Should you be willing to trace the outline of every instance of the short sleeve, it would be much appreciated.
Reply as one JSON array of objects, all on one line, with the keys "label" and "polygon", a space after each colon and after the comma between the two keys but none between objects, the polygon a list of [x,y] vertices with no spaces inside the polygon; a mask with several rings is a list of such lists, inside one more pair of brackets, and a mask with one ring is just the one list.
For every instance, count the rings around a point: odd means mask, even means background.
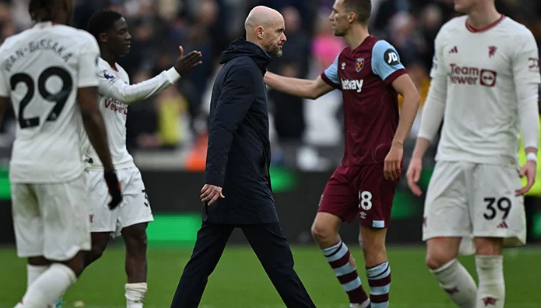
[{"label": "short sleeve", "polygon": [[384,40],[379,40],[374,46],[372,52],[372,69],[375,75],[379,76],[383,80],[388,84],[392,83],[395,79],[402,75],[406,73],[406,71],[400,60],[399,54],[393,46]]},{"label": "short sleeve", "polygon": [[338,75],[338,66],[339,54],[335,59],[333,63],[323,72],[321,76],[324,81],[331,86],[335,88],[338,88],[340,83]]},{"label": "short sleeve", "polygon": [[78,88],[93,87],[98,86],[99,83],[98,78],[98,61],[100,54],[99,46],[96,40],[93,36],[89,35],[85,35],[84,38],[85,43],[82,46],[79,56],[78,74],[77,85]]}]

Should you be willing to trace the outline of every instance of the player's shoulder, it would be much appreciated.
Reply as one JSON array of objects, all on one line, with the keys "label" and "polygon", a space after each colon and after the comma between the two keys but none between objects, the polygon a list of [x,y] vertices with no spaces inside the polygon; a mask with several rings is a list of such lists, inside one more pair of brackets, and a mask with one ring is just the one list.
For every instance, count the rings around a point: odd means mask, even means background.
[{"label": "player's shoulder", "polygon": [[23,44],[25,43],[28,37],[32,34],[33,30],[34,29],[28,29],[19,33],[6,38],[0,47],[0,53],[4,52],[7,50],[11,50],[15,48],[18,48],[18,45]]},{"label": "player's shoulder", "polygon": [[513,37],[518,41],[531,40],[535,41],[535,39],[533,33],[525,26],[509,17],[505,17],[502,21],[501,24],[502,30],[506,33],[512,33]]},{"label": "player's shoulder", "polygon": [[466,29],[467,16],[463,16],[455,17],[443,24],[438,33],[438,36],[440,39],[445,37],[445,35],[448,35],[454,33],[458,33]]}]

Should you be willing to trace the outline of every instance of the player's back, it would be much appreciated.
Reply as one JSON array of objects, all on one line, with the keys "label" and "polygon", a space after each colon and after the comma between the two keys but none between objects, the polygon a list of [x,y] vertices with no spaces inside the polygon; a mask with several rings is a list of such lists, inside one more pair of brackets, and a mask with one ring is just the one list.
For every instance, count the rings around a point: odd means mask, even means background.
[{"label": "player's back", "polygon": [[458,17],[447,23],[440,31],[436,40],[437,57],[435,66],[432,71],[432,78],[440,74],[447,80],[447,94],[443,129],[437,159],[449,161],[453,160],[510,165],[516,165],[519,135],[519,118],[516,85],[522,83],[539,83],[538,51],[532,34],[527,28],[503,15],[499,21],[484,29],[476,30],[467,25],[465,17]]},{"label": "player's back", "polygon": [[77,103],[77,88],[97,86],[97,80],[83,77],[81,60],[83,55],[96,57],[100,54],[95,39],[88,33],[66,26],[44,22],[8,39],[0,48],[1,77],[0,96],[11,98],[17,120],[16,138],[14,143],[10,167],[10,177],[12,182],[27,183],[52,183],[69,181],[82,174],[84,167],[80,150],[80,132],[83,128],[81,116]]}]

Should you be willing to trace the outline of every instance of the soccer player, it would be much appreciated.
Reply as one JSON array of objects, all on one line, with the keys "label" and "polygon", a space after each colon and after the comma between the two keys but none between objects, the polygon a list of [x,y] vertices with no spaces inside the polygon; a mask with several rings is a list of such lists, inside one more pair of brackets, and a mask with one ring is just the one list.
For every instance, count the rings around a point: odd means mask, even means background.
[{"label": "soccer player", "polygon": [[96,40],[86,32],[66,26],[71,16],[74,0],[30,0],[29,12],[36,25],[32,28],[7,39],[0,48],[0,111],[4,109],[11,99],[18,122],[10,165],[10,179],[12,187],[13,214],[18,256],[28,258],[28,286],[24,297],[16,307],[48,307],[68,289],[82,272],[84,267],[83,252],[91,248],[88,201],[84,177],[84,163],[81,158],[80,143],[80,133],[84,128],[104,167],[98,177],[103,178],[113,199],[106,207],[112,209],[121,203],[122,197],[111,159],[103,119],[97,104],[97,62],[99,50]]},{"label": "soccer player", "polygon": [[113,162],[123,189],[124,201],[115,211],[108,211],[107,206],[107,191],[100,176],[103,167],[90,144],[86,144],[84,152],[88,166],[86,176],[90,197],[90,219],[92,235],[92,250],[86,259],[87,266],[99,258],[105,249],[110,235],[116,236],[122,234],[126,247],[126,270],[128,281],[124,288],[128,308],[143,307],[143,301],[147,289],[146,278],[147,270],[146,251],[147,245],[146,226],[153,218],[145,188],[141,175],[126,147],[126,124],[128,105],[144,100],[162,91],[176,83],[182,77],[187,75],[200,64],[201,53],[195,51],[184,57],[182,47],[180,47],[180,57],[172,68],[147,81],[132,86],[126,72],[116,63],[118,58],[129,53],[131,38],[126,21],[119,12],[104,10],[94,14],[89,21],[87,30],[97,39],[102,54],[98,61],[99,71],[97,76],[99,80],[99,107],[103,114],[108,131],[108,136],[112,151]]},{"label": "soccer player", "polygon": [[[312,229],[312,234],[349,297],[351,307],[359,308],[372,307],[377,308],[388,307],[391,275],[385,248],[386,229],[389,222],[395,190],[401,173],[403,144],[408,135],[417,112],[420,99],[417,90],[403,66],[394,47],[387,42],[369,35],[367,25],[371,11],[371,0],[336,0],[330,18],[336,36],[343,36],[348,45],[325,72],[314,81],[288,78],[269,73],[265,77],[266,83],[274,89],[294,95],[314,99],[336,88],[342,91],[344,103],[345,153],[341,164],[330,178],[324,190]],[[343,220],[351,222],[358,212],[360,216],[360,235],[371,294],[368,300],[357,273],[355,262],[346,245],[341,241],[338,231]],[[397,92],[403,95],[404,103],[399,114]]]},{"label": "soccer player", "polygon": [[[432,82],[422,116],[420,131],[407,174],[408,184],[415,195],[422,195],[417,183],[422,170],[422,158],[430,143],[434,138],[443,120],[443,127],[436,157],[436,166],[428,188],[424,211],[423,238],[427,243],[426,264],[457,307],[504,307],[505,295],[502,255],[502,247],[524,245],[526,240],[525,215],[522,195],[530,189],[535,180],[539,130],[538,123],[538,91],[540,80],[538,50],[534,37],[527,28],[497,12],[493,0],[455,0],[455,9],[467,16],[454,18],[442,27],[435,41],[435,56],[431,74]],[[474,237],[478,286],[465,268],[457,260],[462,238],[469,239]],[[519,168],[517,154],[520,130],[522,131],[527,160],[523,167]],[[527,176],[527,185],[522,188],[520,179]]]}]

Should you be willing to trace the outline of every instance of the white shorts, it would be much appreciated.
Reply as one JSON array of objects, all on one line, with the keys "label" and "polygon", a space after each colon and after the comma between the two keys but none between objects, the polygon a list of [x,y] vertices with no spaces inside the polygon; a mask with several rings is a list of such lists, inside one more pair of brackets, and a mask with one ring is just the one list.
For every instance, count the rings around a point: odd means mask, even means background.
[{"label": "white shorts", "polygon": [[526,219],[523,198],[515,196],[515,191],[521,188],[521,183],[517,169],[512,167],[461,162],[438,162],[429,185],[425,202],[423,230],[423,240],[438,237],[463,237],[470,240],[475,237],[492,237],[503,238],[505,247],[521,246],[526,244]]},{"label": "white shorts", "polygon": [[76,179],[65,183],[37,184],[29,184],[15,183],[11,184],[12,192],[12,205],[18,257],[31,257],[44,256],[47,260],[58,261],[67,261],[71,259],[80,251],[87,251],[91,249],[91,239],[88,219],[89,209],[85,179],[83,175]]},{"label": "white shorts", "polygon": [[121,169],[117,170],[117,175],[120,182],[123,195],[123,200],[119,207],[112,211],[108,207],[111,198],[109,194],[107,185],[103,177],[103,171],[99,170],[89,170],[85,172],[87,181],[90,205],[90,222],[91,232],[111,232],[113,236],[119,236],[122,229],[129,226],[153,221],[153,217],[148,198],[140,172],[136,167]]}]

